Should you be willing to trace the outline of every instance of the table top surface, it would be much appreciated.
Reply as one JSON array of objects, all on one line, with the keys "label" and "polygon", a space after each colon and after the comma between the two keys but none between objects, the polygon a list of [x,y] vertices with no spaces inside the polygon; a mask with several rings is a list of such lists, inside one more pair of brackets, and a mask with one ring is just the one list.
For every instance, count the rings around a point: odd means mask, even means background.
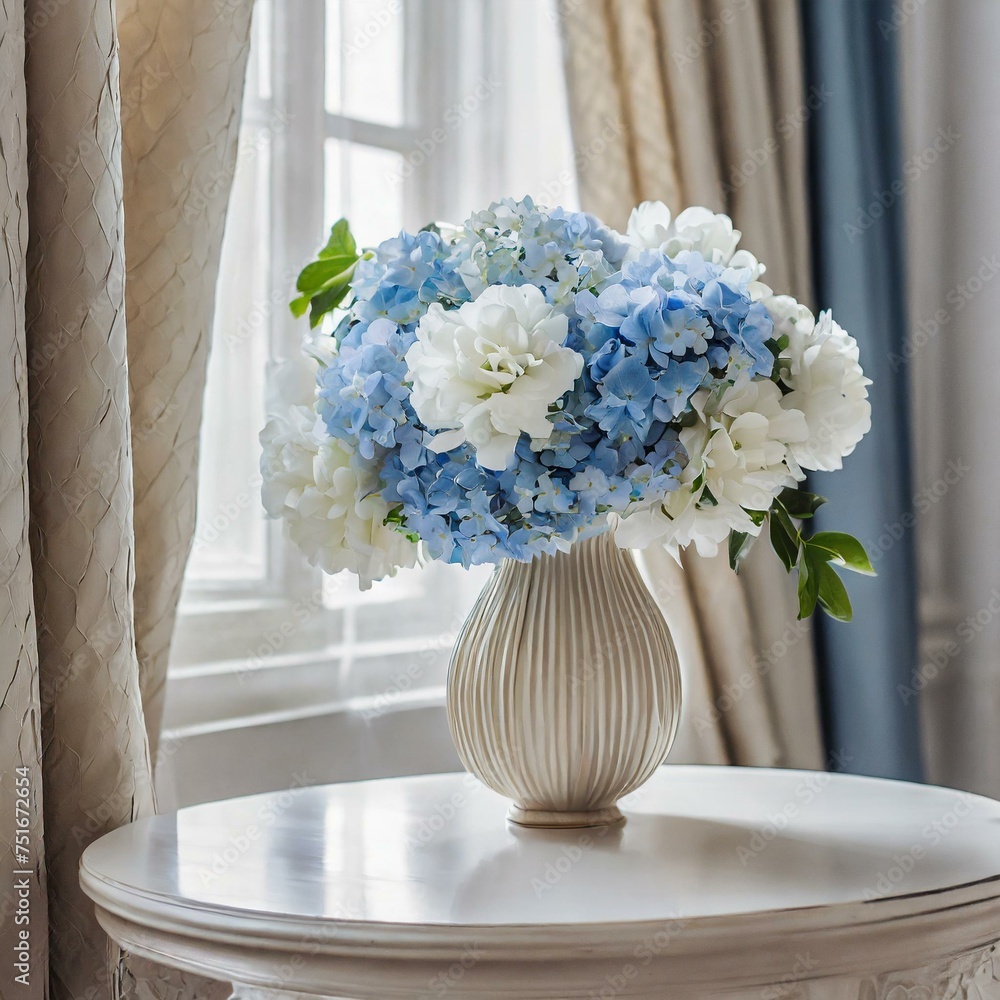
[{"label": "table top surface", "polygon": [[108,834],[85,850],[82,865],[83,888],[104,907],[131,895],[181,912],[193,924],[211,914],[371,924],[473,926],[553,926],[713,918],[924,895],[982,883],[995,895],[1000,876],[1000,803],[947,789],[815,772],[666,765],[644,787],[622,802],[628,821],[620,828],[558,831],[522,829],[505,822],[506,801],[465,774],[437,775],[312,787],[206,804],[143,820]]}]

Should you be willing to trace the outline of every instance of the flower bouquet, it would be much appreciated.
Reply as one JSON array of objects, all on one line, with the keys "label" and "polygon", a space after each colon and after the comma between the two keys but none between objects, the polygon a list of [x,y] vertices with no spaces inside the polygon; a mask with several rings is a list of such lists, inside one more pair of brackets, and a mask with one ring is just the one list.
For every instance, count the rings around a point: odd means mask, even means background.
[{"label": "flower bouquet", "polygon": [[354,571],[364,586],[426,556],[467,566],[565,551],[577,540],[612,527],[617,544],[634,549],[660,542],[674,554],[690,544],[709,556],[726,540],[734,569],[767,523],[771,543],[789,571],[798,569],[801,616],[820,606],[836,618],[850,618],[850,604],[834,565],[870,574],[872,567],[859,542],[840,532],[805,535],[796,522],[810,517],[824,500],[799,488],[807,470],[837,470],[870,427],[870,407],[856,342],[825,312],[819,316],[760,281],[765,269],[739,242],[729,217],[690,207],[673,220],[663,203],[645,202],[633,211],[624,236],[590,215],[507,200],[474,215],[458,229],[432,225],[359,254],[345,219],[334,226],[328,243],[301,273],[292,310],[316,328],[334,310],[343,310],[332,331],[315,336],[308,349],[317,362],[315,399],[273,417],[263,432],[263,501],[269,515],[284,518],[294,541],[326,572]]},{"label": "flower bouquet", "polygon": [[851,605],[836,568],[874,572],[862,545],[846,533],[802,530],[824,499],[800,488],[807,470],[837,470],[870,427],[870,407],[856,342],[825,311],[817,318],[791,297],[774,294],[727,216],[691,207],[673,219],[664,204],[646,202],[634,210],[623,235],[586,213],[538,207],[529,199],[497,202],[457,227],[432,225],[360,253],[344,219],[335,224],[326,245],[300,275],[292,312],[309,316],[316,381],[305,399],[271,418],[262,434],[263,503],[269,515],[285,519],[292,538],[326,573],[352,570],[364,586],[424,557],[459,564],[500,563],[458,638],[449,675],[448,710],[453,737],[466,767],[514,801],[510,818],[531,825],[588,825],[619,820],[615,799],[642,783],[665,758],[678,721],[679,674],[671,637],[627,550],[659,543],[675,555],[690,544],[709,557],[724,543],[735,569],[764,528],[787,571],[797,570],[800,618],[820,606],[836,619],[849,620]]}]

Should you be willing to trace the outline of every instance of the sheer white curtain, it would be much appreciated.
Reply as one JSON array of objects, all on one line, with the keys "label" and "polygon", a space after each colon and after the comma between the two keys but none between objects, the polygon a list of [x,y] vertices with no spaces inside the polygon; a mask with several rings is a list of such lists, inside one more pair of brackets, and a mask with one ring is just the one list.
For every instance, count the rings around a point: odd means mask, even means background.
[{"label": "sheer white curtain", "polygon": [[919,668],[900,697],[921,696],[927,779],[996,796],[1000,794],[1000,551],[1000,437],[997,432],[997,375],[1000,370],[1000,189],[996,166],[1000,137],[1000,78],[995,65],[1000,39],[1000,5],[987,0],[921,4],[898,25],[904,50],[907,145],[908,253],[910,265],[910,332],[905,351],[895,363],[909,366],[913,388],[916,471],[911,522],[894,528],[917,531],[921,594],[922,646]]},{"label": "sheer white curtain", "polygon": [[347,215],[363,246],[434,220],[457,221],[499,197],[532,195],[542,203],[576,205],[576,186],[554,5],[536,0],[257,0],[242,135],[219,288],[219,304],[207,390],[198,524],[171,667],[158,789],[163,807],[309,781],[457,767],[441,708],[448,654],[459,626],[490,570],[435,565],[403,573],[362,595],[347,577],[323,581],[282,538],[280,525],[265,523],[260,507],[257,433],[264,421],[268,397],[295,358],[306,326],[286,311],[295,275],[337,217]]}]

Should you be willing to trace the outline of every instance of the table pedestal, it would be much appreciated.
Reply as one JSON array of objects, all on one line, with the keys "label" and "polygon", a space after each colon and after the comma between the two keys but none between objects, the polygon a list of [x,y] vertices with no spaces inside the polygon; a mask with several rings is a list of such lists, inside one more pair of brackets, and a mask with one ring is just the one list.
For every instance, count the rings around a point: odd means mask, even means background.
[{"label": "table pedestal", "polygon": [[[936,964],[902,971],[869,975],[849,975],[816,979],[816,963],[808,953],[794,955],[787,973],[768,982],[751,984],[737,990],[712,991],[701,985],[671,987],[669,993],[649,994],[667,1000],[709,1000],[716,997],[728,1000],[1000,1000],[1000,945],[993,944]],[[637,961],[612,968],[585,996],[589,1000],[613,1000],[617,998],[646,996],[639,981],[642,972]],[[427,996],[465,1000],[473,997],[494,1000],[507,996],[502,980],[471,994],[461,988],[463,966],[458,964],[435,981],[429,982]],[[233,984],[232,1000],[321,1000],[316,995],[270,988]],[[545,994],[545,1000],[570,1000],[559,993]],[[323,1000],[346,1000],[338,997]]]}]

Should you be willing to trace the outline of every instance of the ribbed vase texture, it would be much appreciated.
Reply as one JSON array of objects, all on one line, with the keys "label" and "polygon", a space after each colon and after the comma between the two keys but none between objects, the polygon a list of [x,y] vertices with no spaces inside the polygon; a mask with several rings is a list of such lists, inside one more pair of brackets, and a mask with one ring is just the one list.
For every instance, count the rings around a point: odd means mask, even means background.
[{"label": "ribbed vase texture", "polygon": [[465,623],[453,652],[448,681],[448,717],[454,741],[465,767],[492,789],[513,800],[510,818],[527,826],[585,826],[618,821],[617,800],[642,785],[665,759],[676,731],[680,708],[680,676],[676,652],[664,618],[642,580],[631,553],[620,549],[607,532],[574,544],[570,551],[521,563],[508,560],[499,565]]}]

